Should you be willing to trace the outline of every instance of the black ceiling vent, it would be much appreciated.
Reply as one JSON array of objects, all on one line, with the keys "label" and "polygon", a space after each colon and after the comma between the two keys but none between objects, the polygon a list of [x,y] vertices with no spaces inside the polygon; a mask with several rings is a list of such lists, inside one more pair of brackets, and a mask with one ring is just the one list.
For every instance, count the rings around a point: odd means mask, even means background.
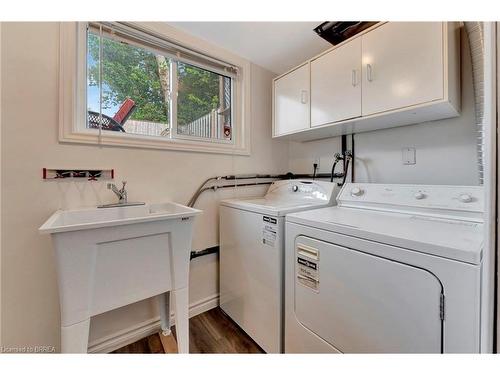
[{"label": "black ceiling vent", "polygon": [[355,21],[350,22],[346,21],[338,22],[330,21],[326,21],[317,26],[314,30],[319,36],[334,45],[337,45],[345,40],[350,38],[364,30],[374,25],[379,22]]}]

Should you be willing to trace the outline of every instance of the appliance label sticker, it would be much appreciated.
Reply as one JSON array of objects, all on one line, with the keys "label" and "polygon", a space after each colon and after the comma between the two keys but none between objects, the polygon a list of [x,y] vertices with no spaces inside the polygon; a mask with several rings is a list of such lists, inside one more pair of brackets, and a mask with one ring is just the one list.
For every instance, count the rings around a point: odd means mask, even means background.
[{"label": "appliance label sticker", "polygon": [[264,216],[263,219],[264,223],[262,227],[262,243],[267,246],[274,247],[277,239],[277,219],[272,217]]},{"label": "appliance label sticker", "polygon": [[297,255],[296,275],[298,283],[318,293],[319,293],[319,262],[310,258],[308,259],[302,255],[298,256]]},{"label": "appliance label sticker", "polygon": [[267,223],[273,224],[277,224],[277,219],[272,217],[267,216],[263,216],[263,221]]}]

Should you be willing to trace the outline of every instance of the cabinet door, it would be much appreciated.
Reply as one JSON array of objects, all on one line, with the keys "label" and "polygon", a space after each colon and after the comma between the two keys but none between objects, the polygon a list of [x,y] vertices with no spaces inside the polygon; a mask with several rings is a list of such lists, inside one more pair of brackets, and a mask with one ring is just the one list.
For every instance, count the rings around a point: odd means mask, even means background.
[{"label": "cabinet door", "polygon": [[362,112],[363,116],[438,100],[444,98],[443,45],[443,24],[436,22],[389,22],[362,36],[362,60],[363,68]]},{"label": "cabinet door", "polygon": [[279,135],[296,132],[310,127],[310,96],[309,89],[310,83],[309,64],[305,64],[275,81],[274,96],[275,114],[274,135]]},{"label": "cabinet door", "polygon": [[311,125],[312,127],[326,124],[361,116],[361,38],[357,38],[344,45],[326,54],[311,62]]}]

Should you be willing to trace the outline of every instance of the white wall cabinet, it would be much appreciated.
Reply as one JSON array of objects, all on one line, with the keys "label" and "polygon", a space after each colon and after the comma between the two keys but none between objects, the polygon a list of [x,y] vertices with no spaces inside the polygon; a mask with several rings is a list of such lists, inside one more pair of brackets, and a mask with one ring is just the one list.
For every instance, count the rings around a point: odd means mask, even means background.
[{"label": "white wall cabinet", "polygon": [[362,112],[364,116],[442,99],[444,95],[443,57],[443,30],[442,23],[436,22],[389,22],[367,34],[362,36],[363,85],[362,96],[363,107]]},{"label": "white wall cabinet", "polygon": [[285,135],[310,128],[310,64],[306,63],[283,76],[274,85],[274,128],[273,135]]},{"label": "white wall cabinet", "polygon": [[[458,23],[434,22],[388,22],[378,24],[315,57],[290,72],[278,77],[274,81],[274,119],[273,136],[303,141],[437,120],[460,115],[460,31]],[[310,101],[305,102],[303,93],[310,84]]]},{"label": "white wall cabinet", "polygon": [[361,104],[361,55],[362,51],[361,38],[357,38],[352,41],[311,61],[311,127],[320,126],[325,124],[344,120],[361,116],[362,111]]}]

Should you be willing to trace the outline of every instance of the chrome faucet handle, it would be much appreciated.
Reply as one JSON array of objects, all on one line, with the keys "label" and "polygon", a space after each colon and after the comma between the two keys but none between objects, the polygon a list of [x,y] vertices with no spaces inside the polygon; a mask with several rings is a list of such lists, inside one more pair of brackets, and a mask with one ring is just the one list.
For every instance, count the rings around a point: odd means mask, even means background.
[{"label": "chrome faucet handle", "polygon": [[125,187],[127,183],[127,181],[122,181],[122,187],[119,191],[119,202],[123,203],[127,203],[128,199],[127,195],[128,195],[126,190]]},{"label": "chrome faucet handle", "polygon": [[114,183],[109,183],[107,184],[107,188],[113,192],[118,198],[118,204],[122,204],[127,203],[127,192],[125,188],[127,182],[126,181],[122,181],[122,187],[119,191],[118,189]]}]

